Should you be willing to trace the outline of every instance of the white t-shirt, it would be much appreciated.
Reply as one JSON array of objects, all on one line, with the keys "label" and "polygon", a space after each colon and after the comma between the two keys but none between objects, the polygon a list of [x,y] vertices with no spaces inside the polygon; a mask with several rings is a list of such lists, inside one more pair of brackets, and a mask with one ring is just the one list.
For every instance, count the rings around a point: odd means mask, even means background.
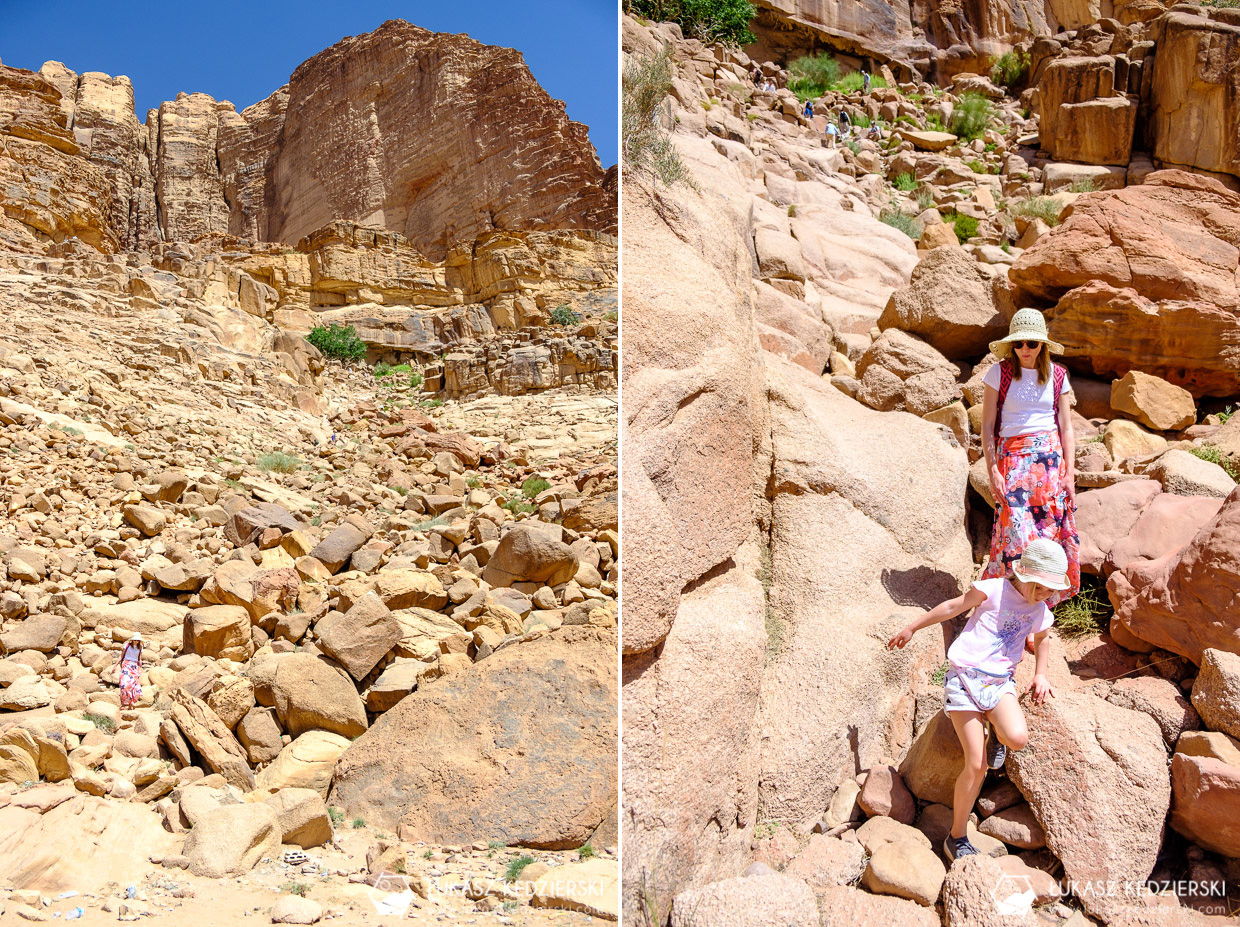
[{"label": "white t-shirt", "polygon": [[997,676],[1009,675],[1021,659],[1026,638],[1030,634],[1050,629],[1055,617],[1044,603],[1029,604],[1012,582],[1004,577],[975,581],[972,586],[987,595],[986,600],[976,608],[963,630],[949,648],[947,656],[953,666],[976,668]]},{"label": "white t-shirt", "polygon": [[[1004,439],[1040,432],[1057,430],[1056,414],[1057,404],[1054,398],[1054,371],[1044,384],[1039,384],[1037,370],[1020,368],[1020,379],[1013,378],[1001,412],[1000,431],[999,438]],[[984,384],[998,391],[1000,387],[1001,365],[1005,360],[992,365],[986,372],[983,379]],[[1065,372],[1062,393],[1068,393],[1071,389]]]}]

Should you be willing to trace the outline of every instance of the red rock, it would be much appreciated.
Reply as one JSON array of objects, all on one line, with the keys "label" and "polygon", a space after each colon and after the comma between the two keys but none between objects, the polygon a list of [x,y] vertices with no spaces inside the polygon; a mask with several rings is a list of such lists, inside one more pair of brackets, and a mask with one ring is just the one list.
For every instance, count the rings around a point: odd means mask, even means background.
[{"label": "red rock", "polygon": [[1076,518],[1080,542],[1080,560],[1082,572],[1101,576],[1105,561],[1115,543],[1127,536],[1140,514],[1161,492],[1160,484],[1151,480],[1134,480],[1078,494]]},{"label": "red rock", "polygon": [[1171,170],[1151,173],[1143,184],[1089,195],[1077,201],[1061,226],[1025,251],[1012,267],[1009,276],[1018,288],[1053,306],[1047,313],[1050,337],[1063,344],[1069,365],[1098,374],[1121,376],[1134,367],[1187,389],[1195,395],[1229,396],[1240,392],[1240,366],[1218,347],[1234,337],[1234,308],[1240,301],[1236,278],[1237,242],[1240,238],[1240,196],[1213,179]]},{"label": "red rock", "polygon": [[1203,526],[1185,547],[1154,560],[1133,563],[1111,575],[1107,590],[1118,620],[1135,636],[1200,664],[1203,650],[1211,647],[1235,652],[1240,626],[1240,611],[1234,607],[1240,592],[1240,487],[1226,499],[1216,516]]},{"label": "red rock", "polygon": [[1222,505],[1222,499],[1200,496],[1186,496],[1170,493],[1159,493],[1139,515],[1126,534],[1114,542],[1104,565],[1104,570],[1108,575],[1137,561],[1154,560],[1177,551],[1192,540],[1199,530],[1217,514]]},{"label": "red rock", "polygon": [[1173,828],[1200,846],[1231,857],[1240,857],[1240,769],[1213,758],[1176,753],[1172,758],[1171,773],[1173,793],[1170,823]]},{"label": "red rock", "polygon": [[911,826],[916,815],[916,802],[895,768],[891,766],[877,766],[870,769],[857,801],[868,816],[887,816]]}]

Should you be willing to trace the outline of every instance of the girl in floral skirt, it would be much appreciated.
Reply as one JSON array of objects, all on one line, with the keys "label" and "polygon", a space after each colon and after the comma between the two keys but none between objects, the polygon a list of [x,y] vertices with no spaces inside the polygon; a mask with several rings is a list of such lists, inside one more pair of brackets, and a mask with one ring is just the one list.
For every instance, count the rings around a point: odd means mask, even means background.
[{"label": "girl in floral skirt", "polygon": [[1044,318],[1037,310],[1025,307],[1012,316],[1008,337],[990,344],[990,351],[1001,359],[985,375],[982,440],[990,483],[996,502],[989,560],[981,578],[1011,577],[1015,563],[1032,540],[1039,537],[1057,542],[1067,555],[1069,588],[1055,592],[1045,602],[1050,608],[1076,594],[1080,585],[1079,540],[1075,523],[1075,442],[1071,419],[1068,377],[1065,368],[1051,363],[1050,352],[1062,353],[1063,347],[1049,339]]},{"label": "girl in floral skirt", "polygon": [[135,633],[122,649],[120,660],[120,673],[121,705],[122,709],[134,707],[141,698],[142,693],[140,684],[141,662],[143,643],[141,633]]}]

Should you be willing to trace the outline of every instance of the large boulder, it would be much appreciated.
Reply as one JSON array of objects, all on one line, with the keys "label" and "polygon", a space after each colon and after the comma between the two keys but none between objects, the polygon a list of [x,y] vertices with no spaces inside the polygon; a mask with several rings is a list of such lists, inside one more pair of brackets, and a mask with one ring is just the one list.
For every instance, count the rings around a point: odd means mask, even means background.
[{"label": "large boulder", "polygon": [[552,586],[560,585],[571,580],[578,570],[578,561],[571,547],[562,541],[562,529],[554,525],[531,525],[522,524],[513,527],[505,533],[486,565],[482,578],[494,587],[506,587],[523,581]]},{"label": "large boulder", "polygon": [[1205,726],[1233,737],[1240,737],[1240,654],[1216,649],[1206,649],[1203,653],[1198,674],[1192,687],[1192,703]]},{"label": "large boulder", "polygon": [[368,534],[352,523],[345,523],[335,529],[309,552],[309,556],[320,562],[333,574],[339,572],[355,553],[368,539]]},{"label": "large boulder", "polygon": [[269,679],[252,676],[259,704],[275,707],[280,722],[284,729],[295,738],[306,731],[325,730],[350,738],[356,737],[367,729],[367,719],[364,705],[351,678],[326,661],[308,653],[280,654],[274,658]]},{"label": "large boulder", "polygon": [[950,360],[972,359],[987,352],[989,342],[1006,335],[1009,317],[1015,312],[1006,278],[1006,271],[996,272],[959,248],[939,248],[928,253],[913,270],[909,285],[893,292],[878,322],[879,329],[897,328],[918,336]]},{"label": "large boulder", "polygon": [[183,624],[183,651],[217,659],[226,659],[244,663],[253,651],[250,616],[246,609],[235,605],[215,605],[190,610]]},{"label": "large boulder", "polygon": [[959,371],[950,361],[928,343],[897,328],[889,328],[880,335],[858,362],[856,372],[861,384],[857,394],[858,400],[879,411],[909,411],[916,415],[923,415],[963,398],[956,380]]},{"label": "large boulder", "polygon": [[[1035,107],[1039,116],[1040,137],[1053,159],[1093,165],[1128,165],[1131,155],[1138,103],[1116,88],[1116,59],[1110,55],[1083,57],[1070,55],[1053,60],[1043,69],[1035,98]],[[1126,84],[1127,68],[1122,73]]]},{"label": "large boulder", "polygon": [[1076,202],[1062,225],[1026,250],[1008,272],[1017,288],[1053,305],[1047,312],[1050,337],[1064,345],[1069,363],[1098,375],[1122,376],[1135,367],[1189,390],[1195,396],[1240,394],[1240,360],[1218,348],[1235,337],[1234,308],[1240,301],[1236,276],[1237,242],[1240,238],[1240,198],[1215,179],[1171,170],[1151,173],[1141,185],[1087,195]]},{"label": "large boulder", "polygon": [[1080,563],[1082,572],[1098,575],[1102,574],[1104,565],[1114,544],[1127,536],[1142,512],[1161,491],[1160,483],[1152,480],[1132,480],[1077,494],[1076,520],[1080,543]]},{"label": "large boulder", "polygon": [[293,740],[279,752],[274,761],[270,763],[257,774],[256,787],[271,790],[290,789],[312,789],[326,798],[330,787],[336,762],[349,745],[349,739],[329,731],[313,730],[300,735]]},{"label": "large boulder", "polygon": [[1170,823],[1172,827],[1198,845],[1229,857],[1240,858],[1240,767],[1227,764],[1213,757],[1191,756],[1176,752],[1172,758],[1171,775],[1173,793]]},{"label": "large boulder", "polygon": [[859,841],[846,842],[836,837],[829,837],[822,834],[812,834],[804,849],[784,867],[785,874],[804,880],[817,893],[833,886],[849,885],[855,883],[865,871],[865,852]]},{"label": "large boulder", "polygon": [[1136,637],[1200,663],[1204,649],[1211,648],[1239,652],[1240,612],[1234,604],[1240,594],[1240,488],[1229,495],[1215,517],[1205,524],[1185,547],[1154,560],[1131,563],[1108,579],[1108,594],[1119,622]]},{"label": "large boulder", "polygon": [[727,879],[682,892],[675,897],[671,912],[671,927],[691,927],[696,924],[710,924],[719,927],[818,927],[819,919],[814,893],[806,883],[795,878],[771,871],[766,874]]},{"label": "large boulder", "polygon": [[[1164,556],[1173,554],[1188,544],[1207,523],[1217,515],[1222,505],[1222,499],[1199,496],[1184,496],[1164,491],[1154,497],[1130,526],[1126,534],[1116,539],[1105,557],[1103,571],[1106,576],[1135,563],[1156,560]],[[1133,481],[1117,486],[1140,484],[1146,481]]]},{"label": "large boulder", "polygon": [[[1023,699],[1030,737],[1025,749],[1008,753],[1006,767],[1010,778],[1024,794],[1046,834],[1046,844],[1063,864],[1066,877],[1081,882],[1097,880],[1146,880],[1153,870],[1162,842],[1171,789],[1162,734],[1157,724],[1146,714],[1118,707],[1083,691],[1060,691],[1057,697],[1035,706],[1029,697]],[[1118,902],[1095,894],[1080,898],[1087,912],[1105,919]]]},{"label": "large boulder", "polygon": [[226,723],[202,700],[195,697],[183,688],[173,688],[169,693],[172,700],[171,718],[189,743],[195,748],[209,767],[220,774],[231,784],[243,790],[253,789],[254,784],[253,773],[249,765],[246,751],[236,739]]},{"label": "large boulder", "polygon": [[1149,468],[1148,473],[1160,481],[1167,492],[1183,496],[1214,498],[1220,500],[1226,498],[1236,486],[1236,481],[1219,465],[1176,447],[1161,455]]},{"label": "large boulder", "polygon": [[1111,389],[1111,405],[1114,410],[1132,418],[1149,428],[1158,431],[1177,431],[1188,427],[1196,422],[1196,406],[1191,393],[1163,379],[1135,370],[1131,370],[1121,378],[1113,381]]},{"label": "large boulder", "polygon": [[926,907],[916,902],[892,895],[876,895],[864,890],[850,886],[831,886],[816,892],[821,914],[820,927],[877,927],[888,924],[906,925],[910,927],[941,927],[941,921],[935,909]]},{"label": "large boulder", "polygon": [[[1161,162],[1187,165],[1208,171],[1240,175],[1240,112],[1234,103],[1240,96],[1240,78],[1229,64],[1240,58],[1240,26],[1233,20],[1211,19],[1203,8],[1199,16],[1193,11],[1175,11],[1160,19],[1158,41],[1149,88],[1149,117],[1154,141],[1153,156]],[[1184,113],[1192,112],[1193,132],[1184,131]]]},{"label": "large boulder", "polygon": [[189,861],[189,871],[194,875],[212,878],[222,878],[246,874],[263,858],[278,858],[282,834],[276,810],[266,803],[257,802],[222,806],[200,816],[186,838],[182,852]]},{"label": "large boulder", "polygon": [[401,626],[378,595],[371,591],[352,606],[347,612],[331,612],[315,625],[315,633],[319,647],[343,666],[356,681],[364,678],[401,639]]},{"label": "large boulder", "polygon": [[[402,840],[465,844],[488,835],[507,844],[560,849],[583,845],[617,801],[615,636],[610,631],[571,625],[521,646],[502,649],[491,657],[408,696],[386,713],[339,758],[330,801],[376,826],[398,831]],[[572,775],[565,775],[565,762],[571,762]]]},{"label": "large boulder", "polygon": [[68,620],[60,615],[44,614],[27,617],[13,628],[0,634],[0,653],[15,653],[25,650],[32,650],[47,653],[55,649],[68,628]]},{"label": "large boulder", "polygon": [[1199,729],[1201,721],[1198,713],[1176,684],[1158,676],[1142,676],[1116,680],[1107,696],[1107,701],[1121,707],[1146,713],[1158,724],[1168,749],[1173,751],[1183,732]]},{"label": "large boulder", "polygon": [[265,803],[275,810],[282,836],[282,842],[308,848],[319,846],[331,840],[332,828],[326,804],[320,792],[312,788],[283,788],[266,799]]},{"label": "large boulder", "polygon": [[1032,909],[1037,897],[1034,880],[1043,873],[1020,866],[1013,874],[1012,858],[996,859],[979,853],[954,862],[943,884],[944,927],[1037,927],[1042,921]]}]

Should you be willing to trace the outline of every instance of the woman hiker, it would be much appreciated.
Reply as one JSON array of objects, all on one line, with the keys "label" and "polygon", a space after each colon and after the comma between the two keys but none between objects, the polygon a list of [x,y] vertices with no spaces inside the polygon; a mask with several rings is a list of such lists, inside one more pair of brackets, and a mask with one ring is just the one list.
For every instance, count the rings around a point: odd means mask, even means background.
[{"label": "woman hiker", "polygon": [[1013,315],[1006,338],[990,343],[990,351],[1000,359],[984,375],[983,424],[982,442],[990,483],[996,502],[989,557],[982,579],[1013,576],[1013,567],[1034,538],[1042,537],[1060,544],[1067,557],[1068,588],[1055,591],[1045,602],[1049,608],[1075,595],[1080,586],[1079,540],[1075,522],[1074,441],[1067,369],[1051,362],[1050,353],[1063,353],[1063,347],[1048,338],[1045,320],[1038,310],[1024,307]]},{"label": "woman hiker", "polygon": [[141,664],[143,641],[140,633],[135,633],[124,646],[121,652],[120,665],[121,709],[135,707],[142,696],[140,682]]}]

